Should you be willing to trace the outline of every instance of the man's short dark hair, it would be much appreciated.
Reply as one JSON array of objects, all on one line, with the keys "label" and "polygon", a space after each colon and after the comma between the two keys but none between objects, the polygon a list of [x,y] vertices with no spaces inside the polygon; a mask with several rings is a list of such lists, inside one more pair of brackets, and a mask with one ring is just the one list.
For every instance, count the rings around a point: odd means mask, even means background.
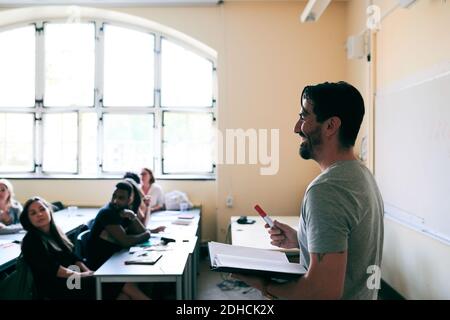
[{"label": "man's short dark hair", "polygon": [[132,188],[131,184],[125,181],[120,181],[122,182],[117,183],[115,187],[117,188],[115,189],[127,191],[128,195],[128,197],[130,197],[132,193]]},{"label": "man's short dark hair", "polygon": [[136,182],[139,185],[141,182],[139,175],[135,174],[137,173],[131,172],[126,172],[124,176],[123,175],[123,179],[129,178]]},{"label": "man's short dark hair", "polygon": [[342,148],[349,148],[354,145],[365,113],[364,105],[364,101],[359,91],[351,85],[343,81],[332,83],[327,82],[311,86],[306,86],[303,90],[301,97],[303,106],[303,99],[309,100],[313,107],[313,110],[319,123],[322,123],[328,119],[335,116],[341,119],[341,126],[339,132],[339,140]]}]

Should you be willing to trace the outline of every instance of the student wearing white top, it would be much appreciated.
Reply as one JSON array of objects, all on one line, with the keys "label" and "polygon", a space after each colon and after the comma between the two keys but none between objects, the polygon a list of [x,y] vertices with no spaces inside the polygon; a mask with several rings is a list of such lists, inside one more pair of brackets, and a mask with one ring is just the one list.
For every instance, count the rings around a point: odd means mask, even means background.
[{"label": "student wearing white top", "polygon": [[12,184],[8,180],[4,179],[0,179],[0,229],[1,229],[8,225],[15,224],[19,224],[19,217],[21,210],[22,212],[22,207],[20,203],[14,199],[14,192]]},{"label": "student wearing white top", "polygon": [[164,195],[163,190],[161,186],[155,183],[155,179],[151,170],[147,168],[143,168],[140,173],[141,179],[141,189],[144,195],[144,201],[146,208],[146,212],[150,213],[164,209]]}]

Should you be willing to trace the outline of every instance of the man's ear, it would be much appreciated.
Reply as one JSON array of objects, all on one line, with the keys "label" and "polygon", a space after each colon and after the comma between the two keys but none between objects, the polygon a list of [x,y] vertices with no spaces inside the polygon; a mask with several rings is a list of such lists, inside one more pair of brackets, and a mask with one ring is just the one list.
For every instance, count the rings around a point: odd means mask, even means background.
[{"label": "man's ear", "polygon": [[335,117],[332,117],[327,120],[326,131],[327,136],[329,137],[334,135],[337,134],[341,126],[341,120],[339,117],[333,116]]}]

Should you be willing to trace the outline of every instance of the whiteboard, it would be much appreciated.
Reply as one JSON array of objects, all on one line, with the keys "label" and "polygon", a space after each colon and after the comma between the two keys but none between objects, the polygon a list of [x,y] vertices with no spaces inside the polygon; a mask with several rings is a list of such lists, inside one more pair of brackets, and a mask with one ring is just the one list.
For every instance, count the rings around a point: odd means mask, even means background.
[{"label": "whiteboard", "polygon": [[424,73],[425,76],[408,79],[402,81],[376,95],[375,116],[375,175],[381,191],[385,205],[385,216],[450,245],[450,66],[449,64]]}]

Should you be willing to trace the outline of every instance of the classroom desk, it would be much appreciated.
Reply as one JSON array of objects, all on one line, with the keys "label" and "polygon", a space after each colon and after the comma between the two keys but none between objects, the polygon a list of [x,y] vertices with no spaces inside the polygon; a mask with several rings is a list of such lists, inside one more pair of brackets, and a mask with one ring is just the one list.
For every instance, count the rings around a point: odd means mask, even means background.
[{"label": "classroom desk", "polygon": [[[176,300],[186,299],[188,300],[195,299],[197,288],[198,255],[200,239],[200,229],[201,209],[193,209],[191,210],[182,212],[178,211],[161,211],[152,214],[146,228],[152,229],[161,226],[166,226],[166,230],[153,236],[158,237],[160,236],[175,239],[176,242],[170,244],[172,250],[162,251],[163,257],[154,265],[125,265],[125,261],[130,255],[127,250],[123,250],[115,254],[98,269],[94,274],[96,278],[96,293],[98,301],[102,299],[102,283],[111,282],[175,282],[176,286]],[[194,216],[189,225],[181,225],[173,224],[178,218],[179,214],[192,214]]]},{"label": "classroom desk", "polygon": [[17,257],[19,256],[21,252],[21,248],[20,244],[15,243],[11,242],[14,240],[9,241],[7,240],[0,240],[0,273],[4,271],[13,266],[16,262]]},{"label": "classroom desk", "polygon": [[[53,216],[57,225],[68,235],[77,230],[79,226],[86,224],[95,217],[99,210],[98,208],[79,208],[69,215],[69,211],[66,209],[53,213]],[[20,244],[11,242],[16,241],[21,242],[26,233],[25,230],[14,234],[0,235],[0,259],[0,273],[14,265],[21,252]],[[12,245],[4,244],[8,242],[12,243]]]},{"label": "classroom desk", "polygon": [[77,208],[71,213],[66,209],[53,213],[53,215],[55,222],[62,230],[62,231],[68,235],[72,232],[76,231],[78,227],[82,225],[86,225],[89,221],[95,218],[100,209],[101,208]]},{"label": "classroom desk", "polygon": [[[249,216],[246,218],[257,221],[253,224],[238,224],[237,220],[241,217],[237,216],[231,216],[231,232],[232,244],[234,245],[250,247],[263,249],[276,250],[285,252],[290,255],[298,255],[300,249],[284,249],[271,245],[270,237],[266,228],[264,228],[265,222],[260,216]],[[272,220],[277,220],[290,226],[297,230],[298,230],[299,216],[271,216]]]},{"label": "classroom desk", "polygon": [[162,257],[153,265],[126,265],[125,262],[131,256],[127,248],[115,254],[94,273],[96,280],[96,292],[97,300],[102,300],[102,283],[113,282],[141,282],[175,282],[176,286],[176,300],[187,299],[191,299],[191,289],[190,285],[191,273],[189,259],[198,238],[195,237],[189,240],[191,245],[182,245],[172,250],[161,251]]},{"label": "classroom desk", "polygon": [[[171,238],[181,238],[184,236],[190,237],[197,236],[197,240],[193,252],[190,254],[188,263],[191,275],[191,286],[192,290],[191,295],[192,299],[196,299],[197,289],[197,276],[199,268],[201,232],[201,208],[194,208],[190,210],[182,212],[178,211],[160,211],[151,214],[150,220],[147,225],[147,228],[152,229],[161,226],[167,226],[164,232],[157,234],[159,235]],[[190,214],[194,216],[189,225],[177,225],[172,223],[182,214]]]}]

